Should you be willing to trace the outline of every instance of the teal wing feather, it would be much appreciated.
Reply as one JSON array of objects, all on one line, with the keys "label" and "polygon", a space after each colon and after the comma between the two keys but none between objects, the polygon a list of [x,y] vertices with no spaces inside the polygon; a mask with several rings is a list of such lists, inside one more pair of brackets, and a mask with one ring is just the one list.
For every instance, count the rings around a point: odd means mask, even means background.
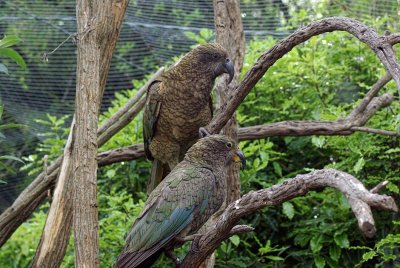
[{"label": "teal wing feather", "polygon": [[[157,252],[182,231],[191,224],[195,216],[199,213],[203,213],[208,203],[209,192],[213,190],[214,174],[209,170],[202,169],[191,167],[183,170],[175,168],[157,188],[151,193],[144,209],[135,222],[133,227],[127,238],[127,246],[124,253],[120,256],[117,262],[117,267],[135,267]],[[181,163],[176,167],[180,167]]]},{"label": "teal wing feather", "polygon": [[144,145],[146,157],[150,160],[154,159],[149,149],[150,144],[155,134],[156,130],[157,122],[161,106],[162,101],[161,88],[161,80],[154,80],[148,88],[146,98],[146,102],[144,110],[143,121],[143,125]]}]

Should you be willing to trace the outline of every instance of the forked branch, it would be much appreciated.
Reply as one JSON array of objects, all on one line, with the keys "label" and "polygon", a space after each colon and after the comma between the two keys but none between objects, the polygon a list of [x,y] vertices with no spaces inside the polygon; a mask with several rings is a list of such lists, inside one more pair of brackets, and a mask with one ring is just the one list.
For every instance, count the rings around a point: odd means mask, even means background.
[{"label": "forked branch", "polygon": [[215,227],[203,235],[196,237],[193,242],[190,251],[183,261],[181,267],[196,267],[212,252],[218,247],[221,242],[228,238],[231,234],[239,220],[250,215],[267,206],[275,206],[299,196],[303,196],[312,190],[328,187],[332,187],[342,192],[349,201],[351,208],[357,219],[360,230],[365,237],[372,237],[375,233],[375,223],[372,215],[371,208],[378,208],[397,212],[398,209],[393,198],[389,196],[376,194],[367,190],[362,183],[350,174],[340,171],[332,169],[322,169],[306,174],[298,175],[270,188],[257,191],[252,191],[246,194],[241,198],[229,204],[217,221]]}]

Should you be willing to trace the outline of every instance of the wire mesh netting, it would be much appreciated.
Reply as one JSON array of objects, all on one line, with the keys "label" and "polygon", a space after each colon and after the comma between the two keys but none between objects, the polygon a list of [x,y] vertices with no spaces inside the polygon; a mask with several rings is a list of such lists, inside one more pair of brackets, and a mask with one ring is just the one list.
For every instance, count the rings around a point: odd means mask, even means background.
[{"label": "wire mesh netting", "polygon": [[[24,41],[14,48],[23,56],[29,69],[24,71],[14,64],[3,59],[9,69],[9,75],[0,74],[0,100],[4,108],[2,125],[10,122],[23,124],[27,126],[24,131],[14,131],[8,135],[0,148],[0,155],[7,154],[9,149],[18,156],[27,155],[33,151],[42,137],[37,134],[49,131],[48,127],[37,123],[37,119],[45,118],[47,114],[58,116],[72,114],[74,107],[75,90],[76,48],[72,37],[76,30],[75,6],[76,2],[72,0],[49,1],[43,0],[8,1],[2,0],[0,4],[0,34],[5,35],[16,35]],[[136,0],[130,2],[125,17],[119,40],[113,58],[102,105],[102,111],[111,105],[115,92],[132,88],[132,79],[141,79],[147,74],[151,73],[173,57],[186,52],[197,42],[187,32],[198,34],[204,29],[212,31],[214,26],[212,1],[156,0]],[[338,1],[246,0],[241,3],[242,18],[247,41],[255,37],[262,38],[273,36],[280,40],[301,25],[324,16],[344,15],[361,20],[385,16],[394,17],[398,15],[398,0],[354,1]],[[7,183],[0,184],[0,211],[9,205],[17,195],[31,180],[24,172],[5,172],[7,178],[0,178]]]}]

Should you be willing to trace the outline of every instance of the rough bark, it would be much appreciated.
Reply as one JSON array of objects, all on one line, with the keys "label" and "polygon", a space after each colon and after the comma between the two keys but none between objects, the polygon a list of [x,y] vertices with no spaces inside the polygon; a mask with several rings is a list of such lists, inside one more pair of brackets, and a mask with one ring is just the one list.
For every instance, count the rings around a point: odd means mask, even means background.
[{"label": "rough bark", "polygon": [[96,159],[97,151],[97,129],[100,96],[100,46],[97,34],[100,29],[100,22],[105,14],[101,14],[98,5],[102,5],[94,0],[93,5],[88,1],[82,0],[77,0],[77,22],[78,32],[86,32],[77,38],[78,55],[77,60],[77,72],[75,109],[76,125],[76,131],[74,137],[75,145],[73,149],[73,172],[72,176],[73,182],[71,190],[73,197],[73,219],[74,233],[75,267],[99,267],[99,246],[98,223],[97,196],[97,163]]},{"label": "rough bark", "polygon": [[45,225],[40,242],[30,267],[59,267],[65,254],[69,239],[72,222],[72,206],[73,202],[71,190],[72,179],[71,178],[72,165],[71,164],[72,160],[73,136],[74,136],[75,120],[73,120],[71,124],[70,133],[66,145],[64,149],[63,160],[58,178],[58,182],[53,195],[52,202]]},{"label": "rough bark", "polygon": [[[230,58],[234,62],[235,73],[233,80],[228,85],[228,77],[224,76],[219,78],[216,83],[216,108],[219,109],[223,103],[225,103],[229,94],[237,85],[243,64],[245,45],[245,39],[241,17],[240,6],[238,0],[224,0],[226,1],[213,0],[214,14],[214,19],[216,34],[216,42],[222,45],[227,51]],[[240,197],[240,189],[239,164],[233,164],[228,167],[226,181],[227,179],[226,197],[225,204],[235,200]],[[230,137],[237,141],[237,136],[238,126],[235,114],[233,114],[220,133]],[[199,267],[205,267],[209,268],[214,267],[215,259],[215,255],[213,254]],[[214,227],[215,215],[202,227],[202,232]],[[222,205],[221,211],[224,209],[225,205]]]},{"label": "rough bark", "polygon": [[343,193],[349,201],[351,208],[357,219],[360,230],[366,237],[372,237],[375,233],[375,224],[372,216],[371,207],[394,211],[397,212],[398,210],[393,198],[385,195],[379,195],[369,191],[354,177],[347,173],[332,169],[324,169],[301,175],[297,175],[294,179],[289,179],[280,184],[264,189],[247,193],[241,198],[229,204],[224,212],[218,219],[214,229],[209,230],[206,234],[195,236],[190,251],[183,261],[180,267],[184,268],[189,267],[197,267],[212,252],[218,247],[220,243],[234,233],[241,231],[252,230],[241,226],[235,226],[240,219],[252,214],[265,207],[270,206],[275,206],[299,196],[303,196],[311,190],[329,187],[335,188]]},{"label": "rough bark", "polygon": [[73,197],[73,218],[75,250],[75,267],[99,267],[99,243],[97,197],[97,154],[98,148],[97,137],[98,119],[102,97],[104,90],[113,51],[119,35],[121,23],[125,13],[128,1],[109,0],[105,1],[97,1],[77,0],[77,23],[78,33],[84,33],[77,36],[78,48],[77,66],[76,103],[75,115],[76,119],[76,126],[74,138],[73,157],[73,185],[72,189]]},{"label": "rough bark", "polygon": [[[245,50],[245,39],[241,17],[239,0],[230,0],[222,1],[214,0],[214,17],[216,33],[216,42],[220,44],[228,50],[228,53],[235,66],[235,77],[229,85],[227,77],[222,77],[217,80],[216,88],[217,102],[217,110],[227,101],[227,99],[230,93],[236,86],[239,80],[239,76],[242,70]],[[227,202],[230,202],[240,197],[240,190],[239,165],[233,165],[228,168],[227,177]],[[233,114],[222,130],[223,134],[231,137],[237,141],[237,136],[238,126],[235,114]]]}]

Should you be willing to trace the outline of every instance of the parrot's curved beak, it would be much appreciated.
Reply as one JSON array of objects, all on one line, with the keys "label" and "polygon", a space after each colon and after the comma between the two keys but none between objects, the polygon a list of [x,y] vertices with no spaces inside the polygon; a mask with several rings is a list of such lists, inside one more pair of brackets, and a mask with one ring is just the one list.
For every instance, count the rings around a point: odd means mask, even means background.
[{"label": "parrot's curved beak", "polygon": [[235,153],[233,157],[232,156],[233,161],[238,162],[240,161],[242,163],[242,167],[240,168],[244,169],[246,166],[246,159],[242,151],[238,149]]},{"label": "parrot's curved beak", "polygon": [[227,60],[226,58],[226,62],[223,65],[223,67],[226,73],[230,75],[229,76],[228,84],[233,80],[234,76],[234,66],[231,60],[228,58]]}]

